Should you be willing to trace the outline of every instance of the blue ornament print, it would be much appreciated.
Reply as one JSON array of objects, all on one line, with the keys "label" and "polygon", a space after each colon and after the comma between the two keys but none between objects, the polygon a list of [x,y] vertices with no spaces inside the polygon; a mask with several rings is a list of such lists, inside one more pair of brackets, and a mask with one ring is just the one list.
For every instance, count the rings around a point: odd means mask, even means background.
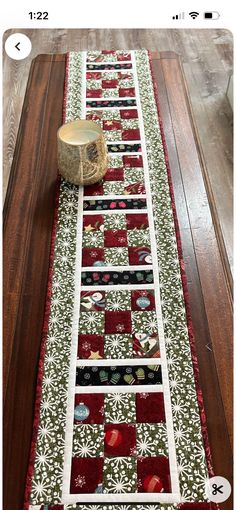
[{"label": "blue ornament print", "polygon": [[147,308],[150,304],[150,300],[146,297],[139,297],[136,301],[137,305],[143,310]]},{"label": "blue ornament print", "polygon": [[81,403],[75,407],[74,415],[75,419],[75,420],[82,421],[83,421],[88,418],[89,414],[90,414],[90,410],[89,409],[85,404]]}]

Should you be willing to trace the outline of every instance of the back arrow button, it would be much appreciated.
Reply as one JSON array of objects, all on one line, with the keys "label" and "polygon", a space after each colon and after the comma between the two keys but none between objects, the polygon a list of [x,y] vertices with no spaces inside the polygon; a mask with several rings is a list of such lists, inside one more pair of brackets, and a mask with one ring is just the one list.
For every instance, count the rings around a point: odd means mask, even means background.
[{"label": "back arrow button", "polygon": [[14,60],[22,60],[29,56],[30,53],[32,48],[32,45],[30,40],[29,37],[22,33],[15,33],[10,35],[7,39],[5,43],[5,50],[8,56]]}]

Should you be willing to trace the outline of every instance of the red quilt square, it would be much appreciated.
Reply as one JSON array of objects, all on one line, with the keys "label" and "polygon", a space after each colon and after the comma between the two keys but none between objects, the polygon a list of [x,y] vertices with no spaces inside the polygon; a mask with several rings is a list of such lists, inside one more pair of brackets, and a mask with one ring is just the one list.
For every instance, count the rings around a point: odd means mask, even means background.
[{"label": "red quilt square", "polygon": [[135,156],[128,155],[124,155],[123,158],[123,163],[126,168],[137,167],[143,167],[143,160],[141,155],[133,155]]},{"label": "red quilt square", "polygon": [[81,423],[86,424],[103,424],[104,420],[104,394],[85,394],[81,395],[77,394],[75,396],[75,405],[74,418],[74,422],[78,424]]},{"label": "red quilt square", "polygon": [[115,53],[115,50],[102,50],[101,54],[102,53],[104,55],[115,55],[116,51]]},{"label": "red quilt square", "polygon": [[137,423],[153,423],[166,422],[165,417],[164,400],[163,393],[159,392],[155,393],[136,393],[136,417]]},{"label": "red quilt square", "polygon": [[117,60],[120,61],[127,61],[131,60],[131,54],[126,52],[123,52],[117,55]]},{"label": "red quilt square", "polygon": [[125,190],[127,194],[145,194],[145,187],[143,183],[144,182],[136,182],[136,183],[125,186]]},{"label": "red quilt square", "polygon": [[105,230],[104,233],[104,245],[106,248],[111,247],[124,247],[128,245],[127,235],[127,231],[125,230]]},{"label": "red quilt square", "polygon": [[86,93],[86,97],[99,98],[103,97],[102,96],[102,89],[87,89]]},{"label": "red quilt square", "polygon": [[[48,510],[65,510],[65,509],[64,505],[56,504],[54,505],[49,505]],[[40,510],[44,510],[45,508],[44,504],[43,506],[40,507]]]},{"label": "red quilt square", "polygon": [[108,131],[113,130],[121,130],[122,128],[121,122],[116,120],[106,120],[104,121],[103,122],[103,129]]},{"label": "red quilt square", "polygon": [[80,334],[78,340],[78,358],[81,359],[93,359],[95,360],[104,358],[104,337],[101,335],[94,335]]},{"label": "red quilt square", "polygon": [[[104,265],[105,260],[104,249],[102,248],[90,248],[86,247],[82,249],[82,265],[83,267],[96,265],[94,266]],[[101,262],[101,264],[98,263]]]},{"label": "red quilt square", "polygon": [[107,456],[131,456],[135,455],[136,451],[136,430],[135,425],[121,424],[106,424],[104,428],[105,435],[104,446],[104,454]]},{"label": "red quilt square", "polygon": [[118,85],[118,81],[117,79],[114,79],[110,80],[102,80],[102,88],[105,89],[116,88]]},{"label": "red quilt square", "polygon": [[146,214],[126,214],[127,225],[127,229],[133,229],[135,228],[140,229],[144,229],[148,227],[148,215]]},{"label": "red quilt square", "polygon": [[129,311],[121,311],[117,312],[109,311],[105,311],[105,334],[118,334],[131,333],[132,328],[131,319],[131,312]]},{"label": "red quilt square", "polygon": [[163,492],[167,493],[171,492],[171,486],[169,468],[169,463],[168,458],[163,456],[157,457],[148,457],[138,458],[137,461],[138,488],[138,492],[159,493]]},{"label": "red quilt square", "polygon": [[193,503],[195,502],[191,502],[189,503],[185,503],[181,504],[180,510],[212,510],[212,503],[203,502]]},{"label": "red quilt square", "polygon": [[119,80],[121,80],[128,79],[128,80],[132,79],[133,76],[131,72],[127,72],[123,71],[122,72],[118,72],[118,76]]},{"label": "red quilt square", "polygon": [[92,291],[83,291],[81,292],[80,305],[80,309],[82,312],[85,311],[103,311],[105,308],[105,292],[100,290],[96,291]]},{"label": "red quilt square", "polygon": [[135,291],[131,291],[131,306],[132,310],[143,311],[151,311],[155,310],[155,300],[154,293],[151,289],[150,291],[146,290],[133,290]]},{"label": "red quilt square", "polygon": [[138,111],[135,109],[129,109],[125,110],[120,110],[120,117],[123,119],[131,119],[138,118]]},{"label": "red quilt square", "polygon": [[102,232],[102,228],[104,223],[104,219],[103,215],[91,214],[93,215],[86,215],[86,213],[83,217],[83,227],[84,231],[91,232],[89,231],[101,230]]},{"label": "red quilt square", "polygon": [[155,358],[160,358],[159,342],[157,333],[136,333],[134,334],[133,335],[133,353],[135,357],[139,357],[146,358],[144,357]]},{"label": "red quilt square", "polygon": [[86,78],[87,80],[92,79],[96,80],[101,79],[102,75],[102,73],[100,72],[86,72]]},{"label": "red quilt square", "polygon": [[108,169],[104,177],[104,181],[124,181],[124,172],[123,168],[108,168]]},{"label": "red quilt square", "polygon": [[135,97],[135,89],[134,87],[131,87],[127,88],[119,88],[119,97]]},{"label": "red quilt square", "polygon": [[126,141],[131,140],[140,140],[140,130],[138,129],[127,129],[122,131],[122,140]]},{"label": "red quilt square", "polygon": [[140,265],[151,264],[152,261],[149,247],[128,247],[129,259],[130,266],[131,265]]},{"label": "red quilt square", "polygon": [[97,113],[99,112],[93,113],[95,112],[90,113],[92,112],[87,112],[86,115],[86,119],[88,120],[97,121],[97,120],[101,121],[102,117],[102,114]]},{"label": "red quilt square", "polygon": [[96,184],[85,186],[84,187],[84,196],[90,196],[103,195],[104,193],[103,184],[101,183],[96,183]]},{"label": "red quilt square", "polygon": [[71,476],[70,493],[73,494],[94,493],[98,490],[98,486],[102,484],[103,480],[103,458],[96,457],[94,458],[79,458],[73,457],[72,460]]}]

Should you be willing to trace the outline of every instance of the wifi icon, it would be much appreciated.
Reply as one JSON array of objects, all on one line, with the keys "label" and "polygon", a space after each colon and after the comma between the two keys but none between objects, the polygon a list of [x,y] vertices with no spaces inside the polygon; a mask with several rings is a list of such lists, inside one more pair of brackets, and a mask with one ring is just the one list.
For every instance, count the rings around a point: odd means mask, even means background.
[{"label": "wifi icon", "polygon": [[196,19],[199,14],[198,12],[194,11],[192,12],[191,13],[190,11],[189,16],[191,16],[192,19]]}]

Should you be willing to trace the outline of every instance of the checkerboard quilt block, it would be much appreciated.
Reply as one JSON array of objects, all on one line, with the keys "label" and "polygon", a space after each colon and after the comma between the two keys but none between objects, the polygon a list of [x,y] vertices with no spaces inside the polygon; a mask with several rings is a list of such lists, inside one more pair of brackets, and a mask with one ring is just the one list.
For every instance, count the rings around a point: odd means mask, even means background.
[{"label": "checkerboard quilt block", "polygon": [[[73,459],[71,473],[71,490],[76,493],[91,492],[116,493],[121,491],[128,492],[136,491],[142,492],[143,483],[149,485],[149,490],[154,483],[148,474],[153,472],[154,466],[158,466],[158,471],[163,474],[159,481],[159,488],[169,491],[170,487],[170,478],[168,460],[168,446],[165,420],[164,399],[162,393],[138,393],[134,394],[118,393],[92,395],[76,395],[75,400],[73,440]],[[121,481],[119,477],[119,471],[122,467],[125,471]],[[89,477],[86,470],[93,472],[93,478]],[[133,472],[130,478],[130,468]],[[165,472],[162,470],[165,465]],[[84,464],[82,459],[86,459]]]},{"label": "checkerboard quilt block", "polygon": [[173,214],[166,163],[148,52],[141,50],[135,51],[104,51],[72,52],[67,57],[64,122],[86,117],[99,124],[103,130],[108,150],[108,169],[103,179],[91,186],[77,187],[61,179],[57,217],[55,249],[50,286],[51,301],[45,350],[40,360],[37,405],[30,464],[27,482],[25,510],[117,510],[176,510],[209,510],[214,508],[205,494],[205,482],[212,473],[205,429],[203,434],[200,416],[205,417],[201,396],[196,390]]},{"label": "checkerboard quilt block", "polygon": [[151,256],[148,218],[146,213],[135,214],[132,210],[132,214],[118,213],[103,215],[84,215],[84,225],[83,244],[82,263],[83,267],[92,266],[96,267],[109,265],[114,266],[145,265],[151,265],[152,261]]},{"label": "checkerboard quilt block", "polygon": [[148,291],[142,290],[130,291],[122,290],[114,291],[81,292],[80,309],[80,316],[78,336],[78,358],[83,359],[114,359],[146,357],[160,357],[157,316],[155,309],[155,299],[153,290]]},{"label": "checkerboard quilt block", "polygon": [[[126,195],[145,195],[144,173],[143,166],[143,162],[140,156],[133,157],[122,155],[115,155],[113,156],[109,155],[108,160],[108,167],[107,172],[101,182],[95,185],[90,185],[85,188],[85,196],[108,195],[120,195],[124,196],[120,200],[120,210],[126,209],[128,204],[133,209],[140,208],[141,201],[134,200],[127,203],[126,199]],[[109,139],[115,142],[115,138],[117,135],[117,130],[111,131],[106,130],[104,133],[107,140]],[[115,206],[112,203],[108,209],[112,210]],[[94,120],[94,116],[89,115],[87,118]],[[118,137],[120,136],[118,132]]]}]

